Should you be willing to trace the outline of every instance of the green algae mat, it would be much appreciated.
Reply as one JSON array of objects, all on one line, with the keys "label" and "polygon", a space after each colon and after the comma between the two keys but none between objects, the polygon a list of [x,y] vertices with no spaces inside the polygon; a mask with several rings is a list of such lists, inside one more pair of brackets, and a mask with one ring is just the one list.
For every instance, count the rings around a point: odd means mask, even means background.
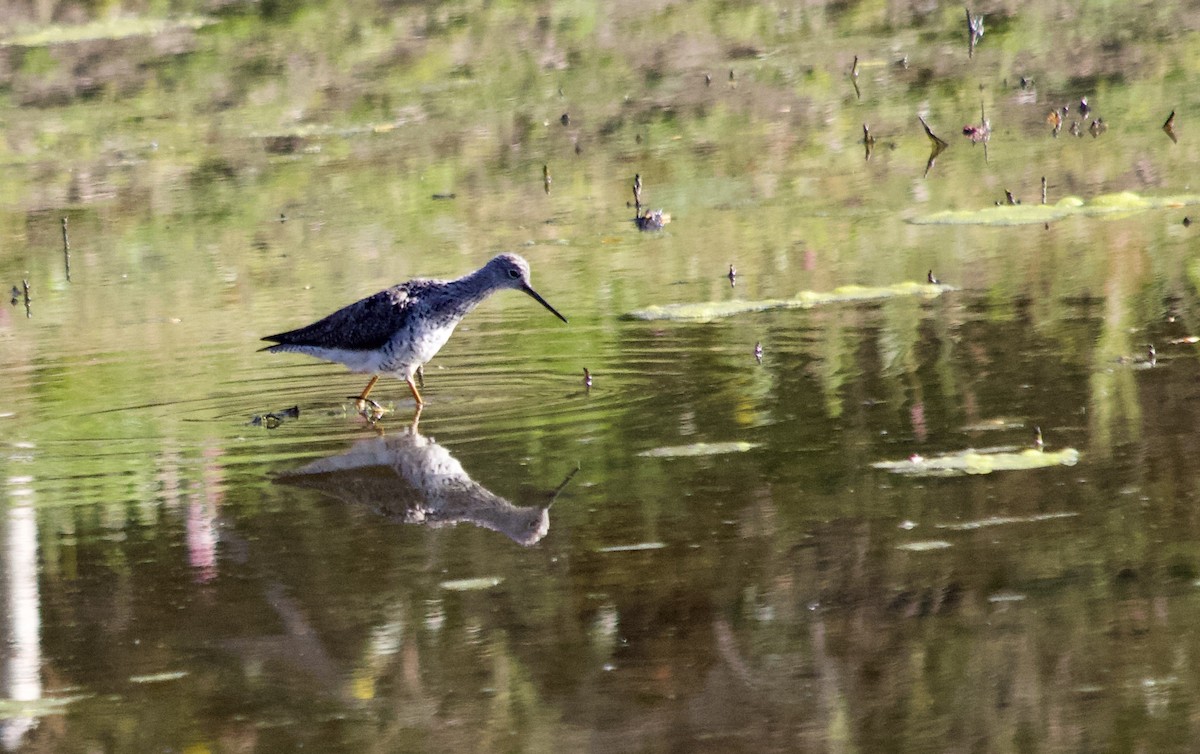
[{"label": "green algae mat", "polygon": [[706,322],[735,315],[779,309],[805,309],[824,305],[867,302],[907,296],[934,298],[949,290],[954,290],[953,286],[906,281],[888,286],[863,286],[853,285],[843,286],[830,291],[802,291],[791,299],[737,300],[656,305],[626,313],[625,319],[649,321],[665,320],[691,322]]},{"label": "green algae mat", "polygon": [[1004,204],[972,210],[947,210],[910,218],[908,222],[919,225],[958,225],[1011,226],[1046,223],[1076,216],[1116,219],[1149,210],[1200,205],[1200,195],[1182,195],[1159,197],[1145,197],[1133,192],[1120,192],[1097,196],[1089,200],[1073,197],[1066,197],[1053,204]]},{"label": "green algae mat", "polygon": [[666,458],[674,458],[706,456],[746,452],[760,446],[755,443],[740,441],[710,443],[700,442],[682,446],[672,446],[655,448],[637,453],[643,457]]},{"label": "green algae mat", "polygon": [[1029,470],[1057,466],[1074,466],[1080,458],[1079,450],[1068,448],[1058,451],[1044,451],[1029,449],[1019,451],[1003,448],[978,450],[971,449],[930,457],[916,456],[900,461],[884,461],[873,463],[872,467],[908,476],[937,477],[987,474],[997,471]]}]

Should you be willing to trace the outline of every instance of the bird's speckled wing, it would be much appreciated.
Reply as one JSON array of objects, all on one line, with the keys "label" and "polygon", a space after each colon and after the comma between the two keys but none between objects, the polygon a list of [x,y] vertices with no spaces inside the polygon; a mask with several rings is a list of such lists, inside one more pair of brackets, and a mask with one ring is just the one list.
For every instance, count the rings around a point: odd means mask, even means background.
[{"label": "bird's speckled wing", "polygon": [[351,304],[306,327],[262,338],[283,345],[294,345],[353,350],[372,350],[381,347],[401,328],[419,301],[422,293],[431,281],[414,280],[394,286]]}]

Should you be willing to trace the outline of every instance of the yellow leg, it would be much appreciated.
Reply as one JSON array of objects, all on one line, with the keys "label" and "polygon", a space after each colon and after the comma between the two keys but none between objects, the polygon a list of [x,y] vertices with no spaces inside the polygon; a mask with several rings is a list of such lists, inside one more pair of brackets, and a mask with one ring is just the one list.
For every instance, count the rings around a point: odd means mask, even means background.
[{"label": "yellow leg", "polygon": [[406,381],[410,389],[418,407],[424,406],[424,402],[415,383],[412,375],[406,375]]},{"label": "yellow leg", "polygon": [[369,394],[379,379],[379,375],[373,375],[358,398],[357,400],[364,402],[368,399]]},{"label": "yellow leg", "polygon": [[[373,375],[358,398],[352,398],[360,414],[373,421],[383,415],[385,411],[378,403],[368,398],[369,394],[379,378],[379,375]],[[368,411],[367,405],[370,404],[371,410]]]}]

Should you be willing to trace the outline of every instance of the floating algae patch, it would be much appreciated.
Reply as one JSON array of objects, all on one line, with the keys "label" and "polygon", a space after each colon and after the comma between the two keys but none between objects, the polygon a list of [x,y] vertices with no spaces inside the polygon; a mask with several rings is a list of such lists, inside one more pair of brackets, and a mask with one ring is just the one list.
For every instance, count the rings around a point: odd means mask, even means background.
[{"label": "floating algae patch", "polygon": [[1182,207],[1200,204],[1200,195],[1181,195],[1161,197],[1145,197],[1133,192],[1121,192],[1097,196],[1087,201],[1077,197],[1066,197],[1051,205],[1034,204],[998,205],[975,210],[947,210],[911,218],[907,221],[913,224],[1009,226],[1046,223],[1074,216],[1098,217],[1112,219],[1123,217],[1147,210]]},{"label": "floating algae patch", "polygon": [[657,305],[627,313],[623,318],[646,321],[663,320],[694,322],[706,322],[734,315],[778,309],[806,309],[823,305],[866,302],[906,296],[936,297],[949,290],[954,290],[953,286],[907,281],[887,286],[843,286],[827,292],[813,291],[803,291],[790,299],[745,300]]},{"label": "floating algae patch", "polygon": [[131,676],[128,681],[135,684],[150,684],[167,682],[183,678],[189,675],[188,671],[166,671],[158,673]]},{"label": "floating algae patch", "polygon": [[975,474],[986,474],[998,471],[1026,470],[1058,466],[1071,466],[1077,464],[1080,452],[1071,447],[1060,451],[1043,451],[1028,449],[1018,452],[999,450],[992,451],[969,449],[954,453],[931,457],[916,456],[902,461],[883,461],[872,464],[876,468],[911,476],[942,477]]},{"label": "floating algae patch", "polygon": [[597,552],[604,553],[634,552],[655,550],[662,549],[666,547],[665,543],[654,541],[656,542],[646,542],[628,545],[617,545],[598,548]]},{"label": "floating algae patch", "polygon": [[1033,224],[1041,224],[1065,218],[1083,206],[1083,201],[1075,197],[1068,197],[1053,205],[1000,205],[974,210],[947,210],[908,219],[910,223],[920,225],[970,225],[1011,226]]},{"label": "floating algae patch", "polygon": [[996,417],[965,425],[961,428],[968,432],[982,432],[1019,429],[1026,427],[1024,421],[1018,418],[1008,417]]},{"label": "floating algae patch", "polygon": [[937,528],[958,531],[971,531],[988,527],[1024,523],[1030,523],[1074,517],[1080,514],[1076,512],[1064,511],[1029,515],[1025,516],[998,516],[951,524],[937,524]]},{"label": "floating algae patch", "polygon": [[34,718],[54,715],[65,714],[67,706],[75,702],[88,698],[89,694],[59,697],[45,697],[29,700],[0,699],[0,720],[15,718]]},{"label": "floating algae patch", "polygon": [[318,123],[300,123],[290,127],[264,132],[250,132],[249,138],[274,140],[279,139],[297,139],[327,137],[349,137],[367,134],[382,134],[390,132],[409,123],[409,119],[401,118],[396,120],[365,123],[353,125],[337,125]]},{"label": "floating algae patch", "polygon": [[745,452],[757,447],[759,444],[740,441],[732,442],[708,443],[702,442],[681,446],[660,447],[638,453],[641,457],[671,458],[705,456]]},{"label": "floating algae patch", "polygon": [[896,549],[914,552],[924,552],[950,548],[952,545],[948,542],[940,540],[927,540],[925,541],[918,541],[910,542],[898,545]]},{"label": "floating algae patch", "polygon": [[503,577],[491,576],[493,577],[486,577],[470,578],[444,581],[440,583],[440,588],[450,591],[462,592],[471,591],[480,591],[489,589],[497,586],[503,582]]},{"label": "floating algae patch", "polygon": [[0,46],[42,47],[59,44],[103,40],[115,40],[135,37],[152,36],[167,32],[197,29],[215,23],[215,19],[199,16],[189,16],[172,19],[158,19],[120,16],[113,18],[103,19],[80,25],[54,25],[15,34],[0,39]]}]

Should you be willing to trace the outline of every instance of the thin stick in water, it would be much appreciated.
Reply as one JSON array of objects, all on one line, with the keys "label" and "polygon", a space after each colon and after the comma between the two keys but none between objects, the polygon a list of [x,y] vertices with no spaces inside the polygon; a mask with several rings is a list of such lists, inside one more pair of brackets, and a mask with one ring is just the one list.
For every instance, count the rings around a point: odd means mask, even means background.
[{"label": "thin stick in water", "polygon": [[68,218],[63,217],[61,221],[63,243],[64,263],[66,279],[69,283],[71,280],[70,255],[70,246],[68,234]]}]

